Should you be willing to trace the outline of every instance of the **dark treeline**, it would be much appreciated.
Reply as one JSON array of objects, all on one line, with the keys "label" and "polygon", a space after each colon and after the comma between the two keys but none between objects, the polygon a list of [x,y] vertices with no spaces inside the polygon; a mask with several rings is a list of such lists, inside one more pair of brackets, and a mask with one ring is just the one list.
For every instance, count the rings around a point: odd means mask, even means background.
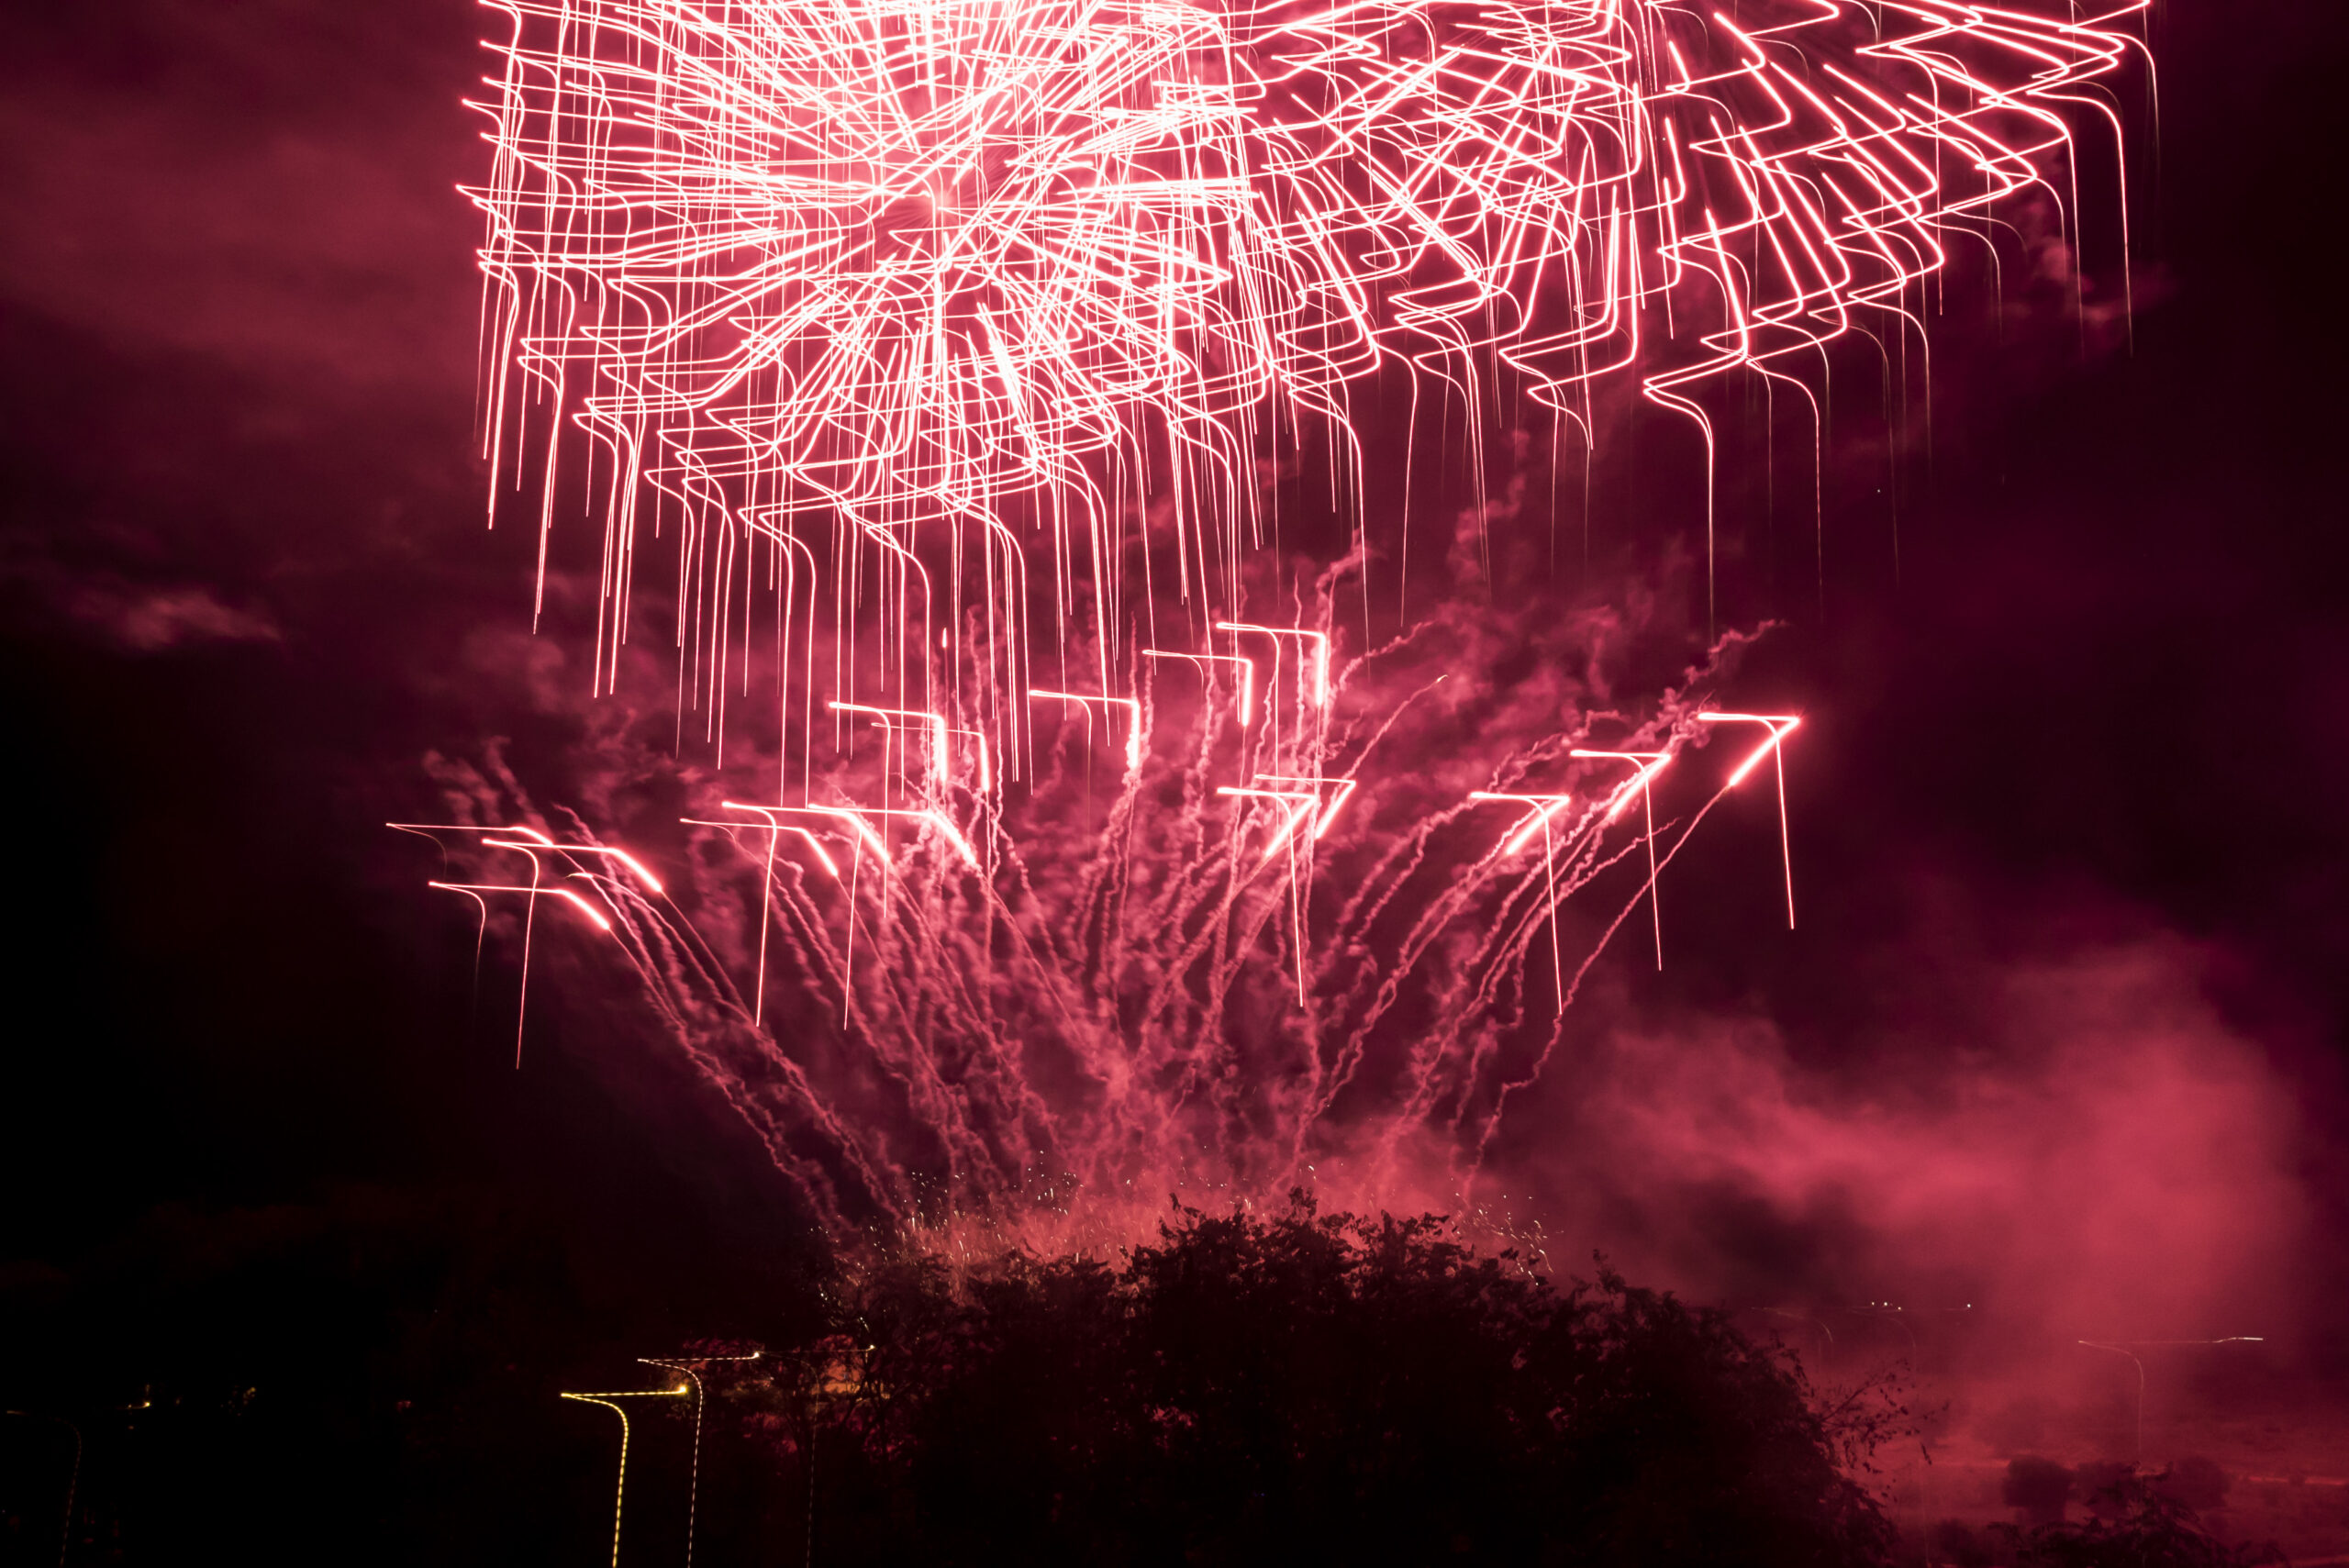
[{"label": "dark treeline", "polygon": [[768,1357],[723,1399],[766,1444],[791,1507],[773,1526],[800,1533],[818,1562],[977,1563],[1538,1562],[1588,1564],[1851,1564],[1881,1562],[1892,1545],[1887,1523],[1853,1469],[1906,1415],[1883,1387],[1834,1401],[1817,1397],[1791,1356],[1747,1339],[1724,1317],[1599,1272],[1596,1283],[1560,1285],[1510,1254],[1479,1255],[1436,1218],[1322,1215],[1302,1197],[1271,1218],[1180,1211],[1119,1264],[1016,1255],[954,1278],[933,1259],[868,1266],[837,1294],[829,1333]]},{"label": "dark treeline", "polygon": [[[346,1250],[351,1299],[294,1286],[326,1261],[284,1251],[274,1285],[243,1267],[203,1295],[157,1280],[159,1309],[184,1328],[156,1384],[126,1383],[68,1296],[50,1326],[54,1386],[11,1385],[0,1434],[0,1562],[174,1562],[233,1543],[246,1562],[597,1563],[612,1560],[618,1420],[560,1392],[609,1392],[631,1418],[621,1562],[773,1563],[1719,1565],[1965,1564],[1965,1568],[2218,1568],[2266,1559],[2222,1547],[2193,1518],[2224,1494],[2216,1466],[2156,1476],[2018,1460],[2006,1499],[2026,1524],[1897,1533],[1870,1490],[1872,1454],[1919,1429],[1892,1384],[1817,1387],[1787,1348],[1748,1336],[1725,1314],[1630,1284],[1602,1263],[1591,1282],[1561,1281],[1516,1255],[1476,1251],[1442,1218],[1324,1215],[1300,1197],[1271,1215],[1171,1209],[1155,1240],[1108,1262],[1015,1252],[952,1270],[933,1255],[818,1259],[732,1280],[694,1304],[660,1271],[627,1271],[627,1281],[495,1223],[452,1256],[395,1244],[416,1227],[383,1215],[375,1244]],[[737,1328],[733,1338],[678,1342],[677,1318]]]}]

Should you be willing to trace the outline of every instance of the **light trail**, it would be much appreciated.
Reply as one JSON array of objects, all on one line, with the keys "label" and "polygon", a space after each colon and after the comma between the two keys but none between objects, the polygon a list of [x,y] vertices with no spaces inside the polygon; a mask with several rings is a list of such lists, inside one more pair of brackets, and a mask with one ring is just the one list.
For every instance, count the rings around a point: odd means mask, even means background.
[{"label": "light trail", "polygon": [[1760,724],[1768,729],[1769,739],[1731,773],[1726,786],[1736,788],[1765,759],[1774,762],[1781,833],[1786,902],[1789,930],[1795,929],[1795,905],[1791,869],[1790,836],[1784,775],[1783,740],[1802,721],[1796,716],[1774,716],[1704,711],[1696,716],[1699,722],[1709,724]]},{"label": "light trail", "polygon": [[1330,643],[1327,632],[1302,628],[1271,627],[1225,621],[1219,621],[1215,624],[1215,630],[1234,634],[1235,638],[1241,633],[1261,635],[1277,643],[1282,638],[1295,638],[1308,643],[1313,651],[1313,704],[1319,707],[1328,708],[1332,699],[1330,669]]},{"label": "light trail", "polygon": [[699,1368],[712,1362],[740,1362],[760,1360],[763,1352],[751,1352],[743,1355],[708,1356],[687,1359],[637,1358],[640,1363],[674,1371],[690,1379],[694,1399],[693,1437],[689,1473],[688,1509],[684,1568],[692,1568],[698,1498],[698,1470],[702,1438],[704,1391]]},{"label": "light trail", "polygon": [[[724,801],[722,808],[760,813],[770,836],[762,869],[762,890],[759,940],[756,962],[752,1023],[763,1024],[766,980],[768,971],[767,951],[772,918],[774,857],[783,833],[792,833],[801,838],[833,881],[841,881],[839,866],[811,830],[778,821],[778,813],[792,809],[781,806],[745,806]],[[733,829],[753,828],[760,825],[687,817],[680,819],[684,824]]]},{"label": "light trail", "polygon": [[510,893],[526,895],[525,913],[515,1042],[515,1069],[519,1072],[529,995],[529,966],[538,900],[541,896],[558,896],[579,909],[602,931],[609,934],[613,925],[604,913],[572,889],[541,887],[535,879],[540,869],[534,854],[532,858],[534,883],[528,885],[492,884],[458,884],[434,880],[427,883],[429,888],[463,893],[474,899],[482,913],[482,935],[485,937],[487,914],[486,893]]},{"label": "light trail", "polygon": [[[610,929],[664,1024],[826,1223],[839,1229],[1025,1202],[1043,1162],[1098,1191],[1177,1170],[1265,1193],[1347,1158],[1470,1182],[1509,1095],[1534,1081],[1561,1036],[1524,1006],[1528,954],[1547,930],[1561,1018],[1586,971],[1564,968],[1558,907],[1635,849],[1605,832],[1640,797],[1656,963],[1663,956],[1658,878],[1715,803],[1773,762],[1789,928],[1796,917],[1783,751],[1795,717],[1692,709],[1691,689],[1662,695],[1614,752],[1573,748],[1591,712],[1480,727],[1473,665],[1419,683],[1408,616],[1391,645],[1371,636],[1373,597],[1402,606],[1413,442],[1434,439],[1479,489],[1459,542],[1486,551],[1488,445],[1502,434],[1582,453],[1638,398],[1679,417],[1705,464],[1709,587],[1716,463],[1734,457],[1746,394],[1808,427],[1815,506],[1830,462],[1827,379],[1852,354],[1882,358],[1888,431],[1938,339],[1936,286],[1968,246],[1999,268],[2007,234],[2082,244],[2074,124],[2100,149],[2145,0],[1987,8],[1919,0],[1756,0],[1725,10],[1627,0],[487,0],[499,23],[486,93],[484,446],[496,489],[535,503],[542,606],[563,495],[601,535],[589,689],[616,690],[630,639],[661,626],[714,765],[695,774],[682,819],[760,862],[758,917],[693,922],[718,892],[680,875],[680,909],[640,860],[522,828],[405,828],[476,835],[462,854],[530,853],[534,885],[441,882],[475,898],[525,890],[524,979],[539,891],[543,856],[599,856]],[[1086,770],[1038,765],[1038,702],[1123,710],[1125,780],[1097,831]],[[1709,801],[1675,814],[1670,759],[1710,724],[1768,728]],[[1545,777],[1561,757],[1634,767],[1607,795],[1464,794],[1467,781]],[[1294,490],[1353,541],[1318,578],[1286,527]],[[1495,849],[1472,814],[1497,799],[1525,814]],[[1022,843],[1082,833],[1098,852],[1023,858]],[[1144,730],[1191,712],[1197,745],[1145,743]],[[1286,943],[1297,1003],[1250,957]],[[1197,669],[1201,695],[1155,684],[1145,661]],[[1362,595],[1361,644],[1340,628],[1339,583]],[[787,834],[826,875],[777,873]],[[1542,877],[1516,857],[1542,837]]]},{"label": "light trail", "polygon": [[469,824],[425,824],[391,822],[384,825],[394,829],[427,837],[440,832],[461,832],[480,834],[499,833],[527,836],[534,840],[539,847],[556,848],[554,840],[540,831],[526,825],[513,825],[499,827],[485,827]]},{"label": "light trail", "polygon": [[[487,0],[502,19],[482,112],[495,158],[484,186],[487,453],[501,488],[539,471],[541,595],[561,465],[586,462],[605,539],[591,684],[614,685],[651,535],[674,537],[680,684],[721,735],[731,674],[751,678],[754,592],[774,596],[776,714],[813,709],[829,602],[831,701],[941,715],[1021,774],[1017,693],[1040,649],[1074,650],[1115,685],[1141,615],[1162,604],[1194,629],[1313,642],[1312,703],[1333,698],[1329,634],[1249,614],[1243,579],[1275,534],[1257,465],[1325,450],[1333,500],[1358,515],[1367,458],[1349,414],[1355,395],[1387,371],[1459,410],[1472,463],[1511,397],[1590,444],[1597,389],[1618,380],[1687,421],[1713,465],[1725,389],[1737,378],[1798,391],[1820,450],[1823,356],[1844,339],[1927,360],[1926,292],[1961,243],[1995,249],[2003,210],[2044,196],[2077,247],[2073,117],[2118,127],[2098,93],[2144,50],[2126,31],[2148,0],[2040,8],[1782,0],[1743,13],[1622,0],[1500,0],[1467,10],[1430,0]],[[1172,554],[1166,581],[1151,577],[1151,547]]]},{"label": "light trail", "polygon": [[599,910],[580,895],[569,889],[514,884],[458,884],[432,881],[426,884],[430,888],[478,895],[489,893],[516,893],[532,897],[551,896],[565,900],[584,914],[601,931],[609,932],[612,929],[611,921]]},{"label": "light trail", "polygon": [[1548,925],[1557,1000],[1556,1016],[1563,1018],[1566,1007],[1567,991],[1556,919],[1559,900],[1555,873],[1555,851],[1551,841],[1553,821],[1572,802],[1572,795],[1542,795],[1475,791],[1469,795],[1471,801],[1506,803],[1532,807],[1529,821],[1499,847],[1499,855],[1514,855],[1531,843],[1533,834],[1540,833],[1543,842],[1543,870],[1547,893]]},{"label": "light trail", "polygon": [[617,860],[632,873],[655,895],[665,894],[665,888],[655,874],[640,861],[624,850],[602,846],[563,845],[542,840],[538,843],[527,843],[486,838],[482,840],[485,847],[512,849],[528,852],[548,849],[570,856],[607,856]]},{"label": "light trail", "polygon": [[1206,674],[1211,665],[1219,663],[1237,664],[1240,668],[1238,700],[1239,724],[1243,730],[1251,726],[1254,703],[1254,665],[1252,660],[1237,655],[1197,654],[1146,649],[1139,651],[1143,659],[1171,659],[1193,663]]},{"label": "light trail", "polygon": [[1652,913],[1655,963],[1659,973],[1664,966],[1652,787],[1654,778],[1671,760],[1671,752],[1630,752],[1575,748],[1568,751],[1570,759],[1629,761],[1640,765],[1634,778],[1620,788],[1602,818],[1610,825],[1628,806],[1632,790],[1638,790],[1643,811],[1643,835],[1649,865],[1647,893]]},{"label": "light trail", "polygon": [[1320,806],[1320,791],[1326,786],[1331,787],[1333,792],[1326,806],[1322,806],[1311,830],[1310,838],[1316,841],[1325,836],[1356,789],[1358,781],[1349,778],[1328,779],[1264,773],[1257,776],[1259,784],[1286,784],[1305,785],[1317,806]]},{"label": "light trail", "polygon": [[1122,708],[1127,715],[1128,727],[1124,753],[1126,767],[1130,774],[1140,770],[1141,760],[1141,706],[1138,699],[1085,695],[1030,687],[1028,694],[1030,700],[1052,700],[1081,706],[1089,713],[1094,705],[1100,705],[1106,711],[1111,708]]},{"label": "light trail", "polygon": [[61,1513],[59,1568],[65,1568],[73,1535],[74,1507],[83,1449],[83,1440],[80,1428],[66,1418],[44,1413],[8,1409],[0,1414],[25,1419],[48,1422],[66,1429],[72,1440],[72,1455]]},{"label": "light trail", "polygon": [[1312,789],[1275,789],[1250,786],[1223,785],[1217,788],[1219,796],[1249,799],[1265,799],[1286,803],[1290,808],[1288,816],[1268,844],[1258,862],[1259,866],[1269,862],[1294,836],[1300,825],[1321,809],[1322,805],[1319,791]]},{"label": "light trail", "polygon": [[590,1393],[562,1392],[559,1396],[562,1399],[595,1405],[612,1410],[620,1419],[621,1434],[616,1483],[612,1552],[612,1568],[618,1568],[627,1462],[630,1436],[630,1425],[626,1410],[617,1400],[635,1397],[683,1396],[690,1391],[685,1388]]},{"label": "light trail", "polygon": [[952,736],[972,738],[977,748],[978,791],[983,794],[993,792],[994,779],[985,737],[978,731],[952,726],[945,716],[931,711],[891,708],[851,702],[832,701],[827,706],[833,711],[873,717],[892,732],[903,727],[919,727],[931,735],[933,776],[941,782],[952,777],[951,745]]},{"label": "light trail", "polygon": [[1542,795],[1475,791],[1468,795],[1470,800],[1509,802],[1532,807],[1527,822],[1500,845],[1498,852],[1504,855],[1517,854],[1529,845],[1536,833],[1546,835],[1552,822],[1575,798],[1567,794]]},{"label": "light trail", "polygon": [[[1377,1170],[1409,1142],[1457,1140],[1455,1181],[1469,1183],[1509,1095],[1537,1075],[1582,975],[1623,917],[1598,917],[1599,942],[1574,971],[1564,964],[1560,906],[1625,853],[1600,844],[1636,784],[1652,792],[1702,721],[1680,706],[1638,728],[1619,756],[1639,771],[1606,794],[1475,791],[1432,811],[1412,792],[1382,802],[1382,785],[1319,770],[1333,759],[1319,741],[1297,751],[1313,771],[1258,771],[1245,787],[1214,782],[1229,757],[1212,748],[1139,779],[1063,884],[1042,881],[1000,821],[986,858],[940,808],[723,800],[724,816],[684,819],[728,836],[758,865],[756,916],[698,931],[689,910],[728,896],[705,881],[681,909],[629,874],[597,880],[613,935],[691,1060],[757,1132],[824,1223],[844,1233],[874,1222],[937,1227],[928,1193],[996,1217],[1027,1213],[1033,1168],[1108,1202],[1141,1172],[1215,1171],[1237,1191],[1277,1190],[1359,1159]],[[883,1151],[906,1130],[858,1122],[874,1093],[886,1094],[956,1168],[930,1177]],[[1276,930],[1294,1001],[1291,1018],[1265,1011],[1247,971]],[[1536,1026],[1513,998],[1533,943],[1551,948],[1554,1002]],[[1253,1079],[1216,1066],[1243,1039],[1285,1093],[1255,1110]],[[1451,828],[1468,809],[1498,802],[1522,817],[1497,843]],[[1388,1104],[1337,1111],[1371,1056],[1397,1086]],[[1628,915],[1729,785],[1721,784],[1666,846],[1646,842],[1652,868]],[[938,857],[893,851],[882,829],[893,817],[944,840]],[[1564,736],[1536,739],[1504,769],[1508,777],[1569,754]],[[473,898],[573,890],[480,879],[440,882]],[[467,853],[557,855],[565,848],[482,834]],[[1040,1050],[1067,1052],[1069,1086],[1038,1081],[1027,1069]],[[786,837],[806,851],[810,878],[779,876],[774,862]],[[883,871],[861,881],[838,852],[842,839]],[[1208,807],[1268,806],[1261,827]],[[1291,873],[1256,885],[1253,875],[1286,853]],[[1514,857],[1543,837],[1540,876]],[[1204,1095],[1214,1115],[1187,1118],[1184,1102]]]}]

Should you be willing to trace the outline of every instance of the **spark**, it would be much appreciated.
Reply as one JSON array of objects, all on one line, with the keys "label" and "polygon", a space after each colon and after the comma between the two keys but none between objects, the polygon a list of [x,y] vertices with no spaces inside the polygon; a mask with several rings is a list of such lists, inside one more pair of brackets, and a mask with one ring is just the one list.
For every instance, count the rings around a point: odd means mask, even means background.
[{"label": "spark", "polygon": [[532,838],[540,847],[555,848],[554,840],[540,831],[526,825],[513,825],[502,827],[484,827],[470,824],[423,824],[391,822],[384,825],[394,829],[429,837],[439,832],[497,833],[521,835]]},{"label": "spark", "polygon": [[545,841],[536,844],[522,843],[485,837],[482,841],[485,847],[514,849],[529,853],[545,848],[568,855],[609,856],[617,860],[635,874],[655,895],[664,894],[665,889],[655,874],[625,850],[604,846],[566,845]]},{"label": "spark", "polygon": [[534,882],[529,885],[485,884],[458,884],[433,880],[426,884],[432,889],[461,892],[473,898],[482,914],[482,934],[485,937],[487,905],[484,895],[494,893],[516,893],[527,895],[524,924],[515,1041],[515,1069],[520,1070],[529,994],[530,960],[535,930],[535,913],[540,896],[554,896],[565,900],[582,911],[602,932],[610,933],[613,926],[606,914],[571,889],[543,887],[536,881],[540,868],[534,854],[532,860]]},{"label": "spark", "polygon": [[930,711],[884,707],[851,702],[831,701],[827,706],[835,712],[858,714],[874,718],[891,731],[902,727],[920,727],[931,735],[934,777],[944,781],[951,773],[951,738],[958,735],[971,738],[976,744],[978,788],[982,794],[993,791],[993,778],[985,740],[981,732],[952,726],[944,715]]},{"label": "spark", "polygon": [[1325,836],[1357,787],[1357,781],[1348,778],[1327,780],[1319,778],[1273,774],[1258,774],[1258,783],[1302,784],[1306,786],[1316,805],[1319,805],[1319,792],[1324,785],[1334,786],[1330,799],[1316,819],[1310,834],[1311,840],[1318,840]]},{"label": "spark", "polygon": [[1291,839],[1300,825],[1322,808],[1318,790],[1272,789],[1251,786],[1221,785],[1216,790],[1219,796],[1281,801],[1289,805],[1289,815],[1268,844],[1259,862],[1260,866],[1270,862]]},{"label": "spark", "polygon": [[[811,830],[777,820],[777,814],[792,808],[780,806],[746,806],[726,801],[721,808],[759,813],[769,831],[767,851],[763,866],[760,933],[755,967],[753,1024],[763,1024],[769,937],[772,926],[774,857],[783,833],[794,833],[803,840],[824,870],[836,883],[841,880],[839,868],[822,843]],[[685,824],[734,829],[754,825],[693,818],[680,818]]]},{"label": "spark", "polygon": [[[840,868],[821,841],[812,830],[776,820],[778,814],[813,808],[744,805],[726,801],[721,806],[726,809],[760,813],[766,820],[764,825],[774,832],[794,834],[803,840],[828,875],[838,881],[841,876]],[[738,828],[758,825],[694,818],[680,818],[681,822],[690,825]]]}]

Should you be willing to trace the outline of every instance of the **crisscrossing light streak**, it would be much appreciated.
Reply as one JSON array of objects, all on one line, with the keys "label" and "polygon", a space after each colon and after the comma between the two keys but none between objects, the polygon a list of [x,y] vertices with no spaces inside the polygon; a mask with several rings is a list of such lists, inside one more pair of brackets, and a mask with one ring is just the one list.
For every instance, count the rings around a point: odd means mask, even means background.
[{"label": "crisscrossing light streak", "polygon": [[[886,706],[936,712],[981,683],[1009,695],[955,721],[990,730],[1009,777],[1022,770],[1029,659],[1076,642],[1107,695],[1129,680],[1137,597],[1179,602],[1201,657],[1217,625],[1248,622],[1241,568],[1263,539],[1257,463],[1312,426],[1330,435],[1338,490],[1360,477],[1349,395],[1384,364],[1467,405],[1472,441],[1499,398],[1521,393],[1589,437],[1594,384],[1620,375],[1712,437],[1703,388],[1744,371],[1811,398],[1823,345],[1857,329],[1922,340],[1920,285],[1960,244],[1988,245],[1998,203],[2037,186],[2068,217],[2072,122],[2116,121],[2095,87],[2138,47],[2121,28],[2148,0],[2039,8],[1804,0],[1720,6],[1633,0],[486,0],[507,22],[484,103],[495,164],[483,189],[493,388],[487,437],[500,473],[563,462],[566,424],[592,436],[605,541],[596,679],[614,680],[642,540],[657,526],[679,539],[679,640],[720,734],[729,648],[747,637],[752,580],[776,591],[779,655],[842,700],[886,689]],[[1139,581],[1141,536],[1174,545],[1174,580]],[[835,637],[818,647],[818,604],[829,597]]]}]

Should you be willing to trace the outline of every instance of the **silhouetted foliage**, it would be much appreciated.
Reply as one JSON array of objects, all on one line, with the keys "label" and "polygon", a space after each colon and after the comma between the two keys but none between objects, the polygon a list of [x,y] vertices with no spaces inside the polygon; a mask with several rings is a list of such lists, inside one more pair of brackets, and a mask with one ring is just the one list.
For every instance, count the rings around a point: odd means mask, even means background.
[{"label": "silhouetted foliage", "polygon": [[2029,1524],[2035,1526],[2061,1523],[2074,1489],[2075,1474],[2069,1468],[2038,1455],[2021,1455],[2010,1460],[2002,1489],[2002,1500],[2021,1513]]},{"label": "silhouetted foliage", "polygon": [[1935,1525],[1925,1534],[1923,1562],[1934,1568],[1995,1568],[2011,1562],[2011,1551],[2007,1544],[1989,1533],[1979,1530],[1962,1520],[1950,1518]]},{"label": "silhouetted foliage", "polygon": [[2224,1507],[2231,1487],[2231,1478],[2217,1462],[2199,1454],[2178,1458],[2165,1471],[2152,1479],[2152,1484],[2187,1507],[2199,1514]]},{"label": "silhouetted foliage", "polygon": [[778,1493],[809,1500],[818,1561],[1121,1564],[1487,1562],[1602,1565],[1854,1564],[1881,1561],[1889,1533],[1873,1500],[1843,1470],[1906,1416],[1881,1388],[1820,1411],[1792,1357],[1742,1337],[1722,1316],[1628,1284],[1602,1265],[1596,1283],[1560,1287],[1508,1253],[1483,1256],[1452,1239],[1441,1219],[1322,1216],[1301,1195],[1271,1219],[1182,1209],[1122,1265],[1016,1254],[957,1279],[931,1260],[870,1267],[841,1294],[832,1334],[772,1358],[768,1380],[740,1390],[787,1468]]},{"label": "silhouetted foliage", "polygon": [[2092,1517],[2110,1521],[2124,1518],[2131,1505],[2124,1484],[2135,1476],[2135,1465],[2129,1461],[2085,1461],[2073,1473],[2073,1487]]},{"label": "silhouetted foliage", "polygon": [[[2099,1485],[2087,1496],[2092,1518],[2081,1522],[2044,1524],[2027,1530],[2009,1525],[1993,1527],[2007,1547],[2001,1560],[2021,1568],[2242,1568],[2287,1561],[2276,1547],[2231,1547],[2207,1531],[2170,1483],[2175,1473],[2142,1478],[2129,1465],[2098,1466]],[[2188,1473],[2188,1486],[2208,1478]]]}]

